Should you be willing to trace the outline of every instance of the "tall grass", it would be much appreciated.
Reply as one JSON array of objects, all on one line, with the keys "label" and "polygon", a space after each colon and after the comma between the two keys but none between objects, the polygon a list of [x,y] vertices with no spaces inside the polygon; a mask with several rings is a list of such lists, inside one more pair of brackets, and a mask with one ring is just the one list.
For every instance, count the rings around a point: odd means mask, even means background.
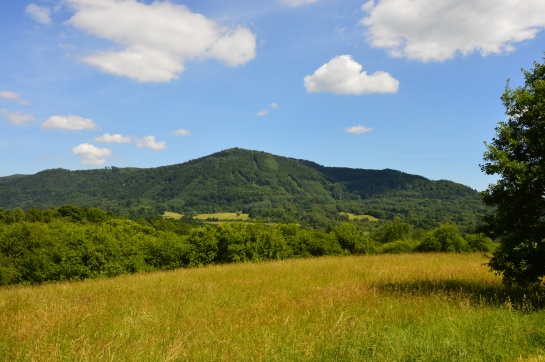
[{"label": "tall grass", "polygon": [[252,264],[237,264],[136,275],[72,283],[61,283],[30,287],[9,287],[0,289],[0,358],[5,361],[355,361],[542,361],[545,354],[545,330],[544,293],[540,290],[511,290],[501,286],[499,278],[488,272],[482,256],[475,254],[412,254],[308,259]]}]

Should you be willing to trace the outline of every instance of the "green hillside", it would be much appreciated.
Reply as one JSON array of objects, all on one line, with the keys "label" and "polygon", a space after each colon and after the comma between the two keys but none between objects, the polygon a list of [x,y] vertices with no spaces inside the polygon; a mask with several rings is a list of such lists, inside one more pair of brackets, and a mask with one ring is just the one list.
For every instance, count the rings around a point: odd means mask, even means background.
[{"label": "green hillside", "polygon": [[61,169],[46,170],[33,175],[19,175],[0,178],[0,208],[10,209],[18,207],[25,209],[33,207],[46,208],[57,205],[70,204],[84,207],[91,206],[131,216],[142,217],[161,214],[166,210],[186,214],[242,211],[254,219],[259,218],[265,221],[286,221],[322,226],[343,219],[339,212],[372,215],[382,219],[389,219],[398,216],[417,226],[432,227],[441,222],[456,222],[467,227],[474,226],[484,209],[477,191],[449,181],[431,181],[423,177],[392,170],[372,170],[326,167],[307,161],[277,156],[263,152],[234,148],[181,164],[146,169],[114,167],[94,170],[72,171]]}]

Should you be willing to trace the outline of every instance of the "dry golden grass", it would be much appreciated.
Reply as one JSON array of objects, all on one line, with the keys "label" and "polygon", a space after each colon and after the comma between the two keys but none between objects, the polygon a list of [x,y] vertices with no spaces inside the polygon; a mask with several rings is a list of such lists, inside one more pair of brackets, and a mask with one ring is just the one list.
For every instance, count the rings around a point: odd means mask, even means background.
[{"label": "dry golden grass", "polygon": [[219,221],[245,221],[249,220],[249,214],[239,213],[213,213],[209,214],[200,214],[194,217],[197,219],[203,220],[212,219],[216,219]]},{"label": "dry golden grass", "polygon": [[165,211],[162,216],[164,217],[162,218],[169,218],[177,220],[181,219],[184,216],[181,214],[173,212]]},{"label": "dry golden grass", "polygon": [[62,283],[30,287],[13,287],[0,289],[0,356],[5,361],[269,361],[363,360],[384,361],[540,361],[545,351],[545,314],[541,308],[542,295],[519,294],[502,287],[498,278],[488,272],[481,255],[455,254],[414,254],[293,260],[254,264],[237,264],[145,274],[73,283]]},{"label": "dry golden grass", "polygon": [[373,216],[369,215],[358,215],[351,213],[341,212],[340,215],[344,215],[348,216],[349,220],[359,220],[366,219],[369,221],[374,222],[379,221],[379,219]]}]

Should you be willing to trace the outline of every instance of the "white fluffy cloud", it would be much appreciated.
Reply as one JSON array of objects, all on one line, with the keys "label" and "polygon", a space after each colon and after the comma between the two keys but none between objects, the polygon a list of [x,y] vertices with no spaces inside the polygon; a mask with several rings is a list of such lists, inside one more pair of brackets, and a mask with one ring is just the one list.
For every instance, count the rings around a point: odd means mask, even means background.
[{"label": "white fluffy cloud", "polygon": [[184,129],[179,129],[177,130],[176,130],[172,132],[174,135],[181,136],[189,136],[190,134],[190,132]]},{"label": "white fluffy cloud", "polygon": [[256,40],[254,34],[249,29],[242,27],[228,28],[200,14],[192,13],[185,5],[178,5],[168,1],[155,1],[149,5],[135,0],[66,0],[76,12],[68,23],[92,35],[109,40],[122,46],[121,51],[108,51],[96,53],[83,59],[87,63],[109,73],[134,79],[140,82],[167,82],[177,78],[185,69],[184,63],[189,60],[210,58],[218,60],[230,66],[242,65],[255,57]]},{"label": "white fluffy cloud", "polygon": [[316,0],[281,0],[281,3],[285,5],[294,7],[308,4],[316,2]]},{"label": "white fluffy cloud", "polygon": [[81,163],[89,165],[103,165],[106,161],[105,157],[111,156],[112,153],[110,149],[104,148],[98,148],[90,143],[85,143],[71,149],[73,154],[81,156]]},{"label": "white fluffy cloud", "polygon": [[372,47],[388,49],[391,56],[408,58],[426,62],[447,60],[459,54],[466,55],[477,51],[483,56],[493,53],[497,54],[512,51],[515,43],[534,38],[545,26],[545,0],[535,0],[514,1],[510,0],[458,0],[381,0],[377,3],[371,0],[361,8],[369,14],[360,22],[368,29],[367,38]]},{"label": "white fluffy cloud", "polygon": [[138,147],[147,148],[154,150],[164,150],[166,147],[166,142],[164,141],[157,141],[155,140],[155,136],[147,136],[143,138],[135,140],[136,144]]},{"label": "white fluffy cloud", "polygon": [[128,143],[132,142],[132,138],[128,136],[124,136],[120,134],[111,134],[107,133],[103,135],[94,139],[98,142],[109,143]]},{"label": "white fluffy cloud", "polygon": [[358,126],[353,126],[345,129],[345,130],[347,133],[358,134],[368,133],[372,131],[374,129],[360,125],[356,125]]},{"label": "white fluffy cloud", "polygon": [[17,93],[10,91],[0,91],[0,98],[14,101],[22,105],[30,105],[30,102],[27,100],[22,99]]},{"label": "white fluffy cloud", "polygon": [[30,122],[35,120],[35,117],[31,115],[18,111],[11,111],[6,109],[2,109],[1,111],[0,109],[0,117],[4,117],[8,119],[9,122],[15,125],[25,125],[29,123]]},{"label": "white fluffy cloud", "polygon": [[315,71],[313,75],[309,75],[304,78],[304,85],[308,92],[329,92],[339,94],[354,94],[358,95],[368,93],[397,93],[399,86],[399,81],[394,78],[388,73],[381,71],[380,70],[368,76],[366,71],[362,71],[362,66],[354,60],[348,55],[342,55],[334,58]]},{"label": "white fluffy cloud", "polygon": [[96,128],[96,126],[92,120],[77,116],[70,115],[66,116],[53,116],[46,120],[41,126],[42,128],[47,129],[60,129],[77,131],[82,130],[92,130]]},{"label": "white fluffy cloud", "polygon": [[52,23],[51,16],[51,11],[49,8],[37,5],[33,3],[32,3],[28,5],[27,5],[25,9],[26,14],[30,16],[33,20],[39,23],[44,25],[48,25]]}]

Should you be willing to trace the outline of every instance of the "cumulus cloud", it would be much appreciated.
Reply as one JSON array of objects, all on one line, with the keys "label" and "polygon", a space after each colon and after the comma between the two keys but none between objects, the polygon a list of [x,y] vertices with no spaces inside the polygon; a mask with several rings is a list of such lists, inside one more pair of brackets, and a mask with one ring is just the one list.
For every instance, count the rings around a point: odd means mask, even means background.
[{"label": "cumulus cloud", "polygon": [[257,118],[258,117],[260,117],[268,115],[268,110],[263,110],[256,113]]},{"label": "cumulus cloud", "polygon": [[9,122],[15,125],[25,125],[29,123],[30,122],[35,120],[35,117],[31,115],[18,111],[11,111],[6,109],[2,109],[1,111],[0,109],[0,117],[4,117],[8,119]]},{"label": "cumulus cloud", "polygon": [[363,5],[362,10],[369,14],[360,22],[367,27],[367,39],[372,47],[388,49],[391,56],[409,58],[425,62],[447,60],[459,54],[466,55],[477,52],[484,56],[492,53],[497,54],[513,51],[516,43],[534,38],[538,32],[545,27],[545,2],[541,0],[514,1],[510,0],[496,0],[492,3],[488,0],[416,0],[412,1],[400,0],[382,0],[377,3],[370,1]]},{"label": "cumulus cloud", "polygon": [[103,165],[106,161],[105,157],[111,156],[112,153],[110,149],[104,148],[98,148],[90,143],[85,143],[71,149],[73,154],[81,156],[81,163],[89,165]]},{"label": "cumulus cloud", "polygon": [[181,136],[189,136],[190,134],[190,132],[184,129],[179,129],[177,130],[176,130],[172,132],[174,135]]},{"label": "cumulus cloud", "polygon": [[143,148],[148,148],[154,150],[164,150],[166,147],[166,142],[164,141],[157,141],[155,140],[155,136],[147,136],[143,138],[135,140],[137,146]]},{"label": "cumulus cloud", "polygon": [[239,26],[232,29],[224,26],[199,14],[191,12],[186,6],[166,1],[155,1],[149,5],[135,0],[66,0],[76,12],[67,22],[89,34],[120,44],[123,50],[99,52],[84,58],[83,61],[108,73],[131,78],[141,82],[167,82],[177,78],[185,69],[185,64],[188,60],[212,58],[231,66],[239,66],[254,58],[256,45],[255,36],[249,29]]},{"label": "cumulus cloud", "polygon": [[366,71],[362,71],[362,66],[354,60],[348,55],[342,55],[334,58],[315,71],[313,75],[307,75],[304,79],[304,85],[308,92],[329,92],[339,94],[353,94],[358,95],[368,93],[397,93],[399,86],[399,81],[394,78],[388,73],[381,71],[368,75]]},{"label": "cumulus cloud", "polygon": [[281,0],[280,2],[285,5],[293,7],[309,4],[316,2],[316,0]]},{"label": "cumulus cloud", "polygon": [[109,143],[128,143],[132,142],[132,138],[129,136],[124,136],[120,134],[111,134],[107,133],[103,135],[94,139],[98,142]]},{"label": "cumulus cloud", "polygon": [[356,125],[358,126],[353,126],[345,129],[345,130],[347,133],[358,134],[368,133],[372,131],[374,129],[360,125]]},{"label": "cumulus cloud", "polygon": [[22,99],[17,93],[10,91],[0,91],[0,98],[8,100],[14,101],[22,105],[31,105],[30,101]]},{"label": "cumulus cloud", "polygon": [[25,9],[25,13],[31,17],[35,21],[41,24],[46,25],[50,25],[52,22],[51,15],[51,11],[49,8],[41,6],[32,3],[27,5]]},{"label": "cumulus cloud", "polygon": [[47,129],[60,129],[77,131],[82,130],[92,130],[96,128],[96,126],[92,120],[77,116],[70,115],[66,116],[53,116],[46,120],[41,126],[42,128]]}]

